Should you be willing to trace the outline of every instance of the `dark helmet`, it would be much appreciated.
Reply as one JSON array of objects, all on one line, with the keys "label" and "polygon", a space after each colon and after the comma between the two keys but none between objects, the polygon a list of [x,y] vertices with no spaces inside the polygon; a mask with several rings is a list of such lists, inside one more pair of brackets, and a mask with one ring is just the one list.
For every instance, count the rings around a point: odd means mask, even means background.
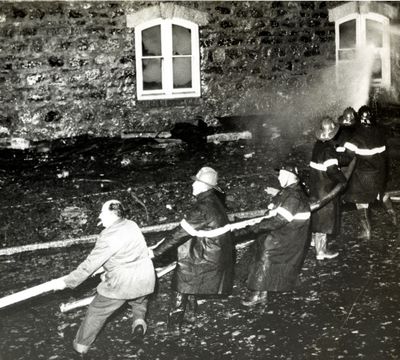
[{"label": "dark helmet", "polygon": [[358,112],[358,116],[361,124],[365,126],[369,126],[373,124],[373,119],[371,111],[369,107],[365,105],[361,107]]},{"label": "dark helmet", "polygon": [[357,118],[357,114],[355,110],[351,107],[347,107],[343,112],[343,114],[339,119],[339,121],[340,125],[345,126],[352,126],[356,124]]}]

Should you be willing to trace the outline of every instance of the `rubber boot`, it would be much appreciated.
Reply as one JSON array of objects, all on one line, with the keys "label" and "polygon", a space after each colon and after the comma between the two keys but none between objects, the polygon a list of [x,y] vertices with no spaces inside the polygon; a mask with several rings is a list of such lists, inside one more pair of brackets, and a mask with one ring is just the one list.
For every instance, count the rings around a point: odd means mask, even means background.
[{"label": "rubber boot", "polygon": [[327,250],[327,234],[323,233],[315,233],[316,236],[315,239],[316,259],[318,260],[331,259],[336,257],[340,254],[337,252],[332,252]]},{"label": "rubber boot", "polygon": [[255,306],[255,305],[259,304],[266,305],[268,297],[268,292],[266,291],[251,291],[251,292],[248,298],[247,299],[242,301],[242,305],[249,307]]},{"label": "rubber boot", "polygon": [[398,224],[397,217],[395,210],[394,210],[392,202],[389,196],[385,195],[384,194],[382,201],[383,205],[385,209],[388,213],[390,215],[392,224],[395,226]]},{"label": "rubber boot", "polygon": [[315,243],[316,233],[312,233],[311,238],[310,246],[313,247],[315,247]]},{"label": "rubber boot", "polygon": [[184,320],[191,324],[193,324],[195,323],[197,318],[197,314],[198,306],[197,299],[196,295],[189,295],[188,300],[188,304],[186,312],[186,317]]},{"label": "rubber boot", "polygon": [[323,260],[323,235],[325,235],[326,234],[317,233],[313,233],[312,235],[314,238],[315,247],[316,257],[318,259],[319,254],[321,258],[321,255]]},{"label": "rubber boot", "polygon": [[181,329],[185,313],[188,301],[188,295],[177,292],[173,296],[172,305],[170,311],[168,315],[167,327],[169,331],[180,331]]},{"label": "rubber boot", "polygon": [[358,236],[358,238],[363,239],[368,239],[368,241],[371,237],[371,225],[369,217],[369,210],[368,208],[358,209],[360,215],[361,223],[361,232]]}]

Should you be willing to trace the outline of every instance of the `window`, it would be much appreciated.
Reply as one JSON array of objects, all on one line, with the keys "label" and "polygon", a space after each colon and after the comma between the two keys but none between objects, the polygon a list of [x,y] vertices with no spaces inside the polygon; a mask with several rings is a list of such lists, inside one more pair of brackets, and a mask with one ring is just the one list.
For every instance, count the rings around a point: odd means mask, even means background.
[{"label": "window", "polygon": [[[390,86],[390,47],[388,25],[389,27],[389,21],[387,17],[374,13],[363,13],[361,14],[355,13],[343,17],[335,22],[336,36],[336,61],[339,69],[348,62],[355,59],[357,54],[357,50],[368,49],[368,55],[372,52],[371,65],[371,84],[374,86]],[[345,72],[338,71],[338,74],[344,74]],[[338,78],[339,82],[345,80]]]},{"label": "window", "polygon": [[339,35],[338,56],[338,60],[351,60],[355,58],[356,42],[356,19],[352,19],[339,24]]},{"label": "window", "polygon": [[200,97],[200,70],[198,25],[192,22],[186,20],[174,18],[170,19],[164,19],[158,18],[143,23],[135,27],[136,55],[137,90],[138,96],[138,100],[165,99],[171,99],[189,97]]}]

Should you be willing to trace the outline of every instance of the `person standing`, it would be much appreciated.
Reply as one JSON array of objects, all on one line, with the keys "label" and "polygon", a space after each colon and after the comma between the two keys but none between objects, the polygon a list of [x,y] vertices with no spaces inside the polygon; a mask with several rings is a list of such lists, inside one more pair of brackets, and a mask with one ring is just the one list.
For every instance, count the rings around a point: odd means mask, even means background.
[{"label": "person standing", "polygon": [[146,242],[140,229],[135,222],[125,218],[125,211],[121,203],[117,200],[110,200],[104,203],[99,217],[105,229],[101,232],[94,248],[83,262],[65,278],[60,280],[56,287],[59,291],[65,287],[74,288],[80,284],[103,267],[105,271],[101,276],[102,281],[97,288],[97,294],[88,309],[85,317],[76,335],[73,346],[78,353],[85,354],[89,349],[108,318],[127,301],[131,305],[133,316],[133,324],[132,328],[134,336],[143,336],[146,332],[147,326],[145,319],[147,309],[148,295],[153,293],[155,285],[155,273],[152,261],[149,256]]},{"label": "person standing", "polygon": [[173,276],[172,287],[174,294],[168,316],[168,326],[170,330],[181,328],[187,306],[190,301],[195,313],[198,296],[204,296],[227,295],[231,293],[233,282],[234,248],[229,232],[213,237],[203,237],[200,231],[217,229],[224,226],[229,222],[222,196],[222,190],[217,186],[218,176],[217,172],[211,167],[202,167],[193,179],[192,192],[196,199],[192,207],[178,227],[171,231],[162,243],[150,251],[151,257],[159,257],[170,249],[177,248],[177,265]]},{"label": "person standing", "polygon": [[248,297],[241,302],[245,306],[250,307],[260,304],[266,304],[269,292],[280,292],[292,290],[298,283],[298,278],[306,253],[306,244],[309,238],[310,212],[309,199],[299,179],[296,166],[285,165],[279,171],[278,179],[282,188],[274,197],[265,218],[259,223],[234,232],[235,236],[256,235],[256,240],[254,249],[255,253],[254,258],[249,268],[249,273],[246,284],[249,291]]},{"label": "person standing", "polygon": [[346,152],[356,158],[356,166],[350,179],[348,187],[343,197],[344,201],[354,203],[360,215],[362,230],[358,237],[362,238],[371,239],[371,226],[369,210],[371,204],[377,199],[382,200],[387,210],[392,216],[392,223],[397,224],[396,215],[392,207],[390,207],[390,198],[384,198],[384,193],[387,181],[388,161],[385,136],[382,130],[378,127],[369,107],[365,105],[359,109],[358,115],[360,123],[352,138],[345,143]]},{"label": "person standing", "polygon": [[339,117],[338,121],[340,128],[335,140],[336,150],[339,156],[338,158],[339,162],[339,166],[347,166],[351,160],[351,157],[346,153],[346,149],[344,145],[348,140],[352,138],[357,125],[357,118],[358,116],[355,110],[351,107],[347,107],[343,112],[343,114]]},{"label": "person standing", "polygon": [[[319,128],[315,134],[317,140],[313,148],[310,164],[310,196],[313,201],[318,201],[329,195],[338,183],[345,185],[347,181],[345,176],[340,169],[334,139],[339,130],[339,126],[333,122],[333,120],[327,117],[322,120]],[[317,260],[331,259],[337,257],[339,252],[332,252],[327,249],[328,234],[333,235],[337,233],[340,225],[340,207],[339,198],[335,197],[325,205],[312,213],[311,224],[312,238],[315,248]]]}]

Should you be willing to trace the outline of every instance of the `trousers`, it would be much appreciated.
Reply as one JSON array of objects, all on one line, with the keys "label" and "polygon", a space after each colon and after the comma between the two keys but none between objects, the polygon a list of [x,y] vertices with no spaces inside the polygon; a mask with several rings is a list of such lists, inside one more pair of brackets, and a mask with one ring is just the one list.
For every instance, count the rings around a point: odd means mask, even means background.
[{"label": "trousers", "polygon": [[138,324],[142,324],[146,332],[146,324],[144,320],[147,310],[148,297],[145,296],[130,300],[114,299],[108,298],[101,295],[97,294],[91,304],[90,304],[84,319],[81,324],[74,339],[73,346],[76,351],[80,353],[86,353],[109,317],[126,302],[131,306],[132,312],[133,328]]}]

